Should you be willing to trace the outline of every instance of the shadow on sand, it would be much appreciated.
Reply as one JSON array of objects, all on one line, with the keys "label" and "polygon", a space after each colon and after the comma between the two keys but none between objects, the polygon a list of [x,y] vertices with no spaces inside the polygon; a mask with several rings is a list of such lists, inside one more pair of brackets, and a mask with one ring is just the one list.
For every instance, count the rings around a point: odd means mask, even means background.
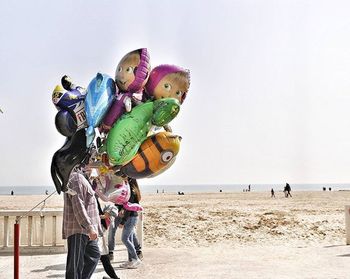
[{"label": "shadow on sand", "polygon": [[[36,273],[45,272],[54,270],[61,271],[65,271],[65,264],[58,264],[54,265],[50,265],[45,267],[46,268],[40,269],[36,269],[31,271],[31,272]],[[47,275],[46,278],[63,278],[65,277],[65,273],[61,273],[59,274],[55,274]],[[41,277],[40,275],[39,277]]]}]

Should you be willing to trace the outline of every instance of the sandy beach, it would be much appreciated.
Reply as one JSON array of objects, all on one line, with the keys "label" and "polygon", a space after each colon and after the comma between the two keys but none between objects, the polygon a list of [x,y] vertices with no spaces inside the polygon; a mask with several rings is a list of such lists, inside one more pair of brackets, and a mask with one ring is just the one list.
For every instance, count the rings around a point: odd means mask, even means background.
[{"label": "sandy beach", "polygon": [[[283,192],[276,192],[276,198],[270,198],[270,194],[265,192],[188,194],[183,195],[171,194],[144,194],[141,202],[145,209],[144,214],[144,242],[149,247],[208,247],[222,244],[226,246],[249,245],[301,245],[305,246],[325,244],[330,245],[345,241],[344,206],[350,203],[350,191],[323,192],[294,192],[292,198],[285,198]],[[46,196],[0,196],[0,209],[30,209]],[[62,195],[55,194],[46,201],[45,208],[63,208]]]},{"label": "sandy beach", "polygon": [[[165,270],[173,270],[171,276],[165,278],[187,278],[186,274],[176,269],[177,264],[184,265],[192,263],[191,267],[187,267],[187,274],[203,274],[199,278],[211,278],[215,269],[220,268],[219,278],[346,278],[347,271],[343,267],[350,250],[345,244],[344,206],[350,203],[350,191],[319,192],[292,192],[293,198],[285,198],[283,192],[276,192],[276,198],[270,198],[270,193],[265,192],[227,193],[210,193],[177,195],[177,194],[146,194],[141,198],[144,209],[144,245],[150,261],[138,271],[121,271],[121,274],[133,274],[139,278],[147,278],[140,275]],[[0,196],[0,209],[29,209],[46,196]],[[46,208],[62,208],[62,196],[55,195],[46,201]],[[303,271],[303,273],[291,276],[283,267],[291,268],[295,271]],[[164,259],[164,255],[172,257],[172,262]],[[64,268],[64,255],[62,255],[62,271]],[[159,267],[159,260],[164,263]],[[235,263],[231,262],[234,257]]]}]

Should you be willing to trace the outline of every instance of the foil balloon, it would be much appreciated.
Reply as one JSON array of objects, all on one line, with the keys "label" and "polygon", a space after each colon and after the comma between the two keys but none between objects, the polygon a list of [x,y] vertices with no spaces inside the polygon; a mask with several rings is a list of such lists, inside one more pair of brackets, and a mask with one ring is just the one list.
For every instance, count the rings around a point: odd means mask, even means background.
[{"label": "foil balloon", "polygon": [[80,165],[88,156],[89,149],[86,146],[86,139],[85,130],[81,129],[75,133],[72,137],[68,138],[64,144],[59,150],[54,153],[51,164],[51,176],[55,185],[57,191],[59,194],[62,190],[64,192],[68,190],[67,186],[69,179],[70,174],[74,167]]},{"label": "foil balloon", "polygon": [[130,112],[132,105],[131,101],[132,93],[128,92],[130,93],[127,93],[119,94],[115,100],[114,99],[113,103],[105,117],[101,126],[101,131],[106,132],[108,132],[111,128],[114,123],[120,118],[120,116],[126,112]]},{"label": "foil balloon", "polygon": [[121,115],[131,110],[132,105],[137,105],[141,103],[143,98],[143,88],[148,80],[150,69],[149,55],[146,48],[142,48],[128,53],[122,58],[117,67],[115,75],[115,80],[117,85],[121,92],[115,100],[105,117],[102,124],[101,131],[108,132],[114,123],[119,119]]},{"label": "foil balloon", "polygon": [[190,85],[190,75],[189,71],[177,66],[173,65],[161,65],[152,69],[151,73],[145,88],[148,96],[155,99],[168,98],[177,98],[182,105],[187,95],[188,90]]},{"label": "foil balloon", "polygon": [[85,110],[87,121],[88,127],[86,131],[87,139],[86,145],[90,146],[94,139],[95,135],[94,128],[100,124],[102,120],[109,108],[112,103],[114,97],[116,93],[116,87],[114,82],[112,78],[105,74],[97,73],[96,77],[92,80],[88,86],[85,101]]},{"label": "foil balloon", "polygon": [[63,136],[70,137],[76,132],[77,128],[77,123],[76,119],[72,114],[72,113],[66,110],[60,110],[56,115],[55,120],[55,124],[57,131],[63,135]]},{"label": "foil balloon", "polygon": [[139,211],[143,210],[142,206],[136,203],[129,203],[131,192],[130,186],[127,180],[122,178],[122,177],[111,174],[107,174],[98,178],[100,186],[96,187],[95,191],[102,200],[106,202],[111,202],[115,204],[122,205],[126,210],[133,211]]},{"label": "foil balloon", "polygon": [[147,81],[149,75],[150,67],[150,59],[149,54],[146,48],[142,48],[130,52],[123,57],[119,63],[116,70],[115,76],[115,80],[117,85],[121,92],[132,92],[132,93],[141,91]]},{"label": "foil balloon", "polygon": [[73,83],[72,79],[68,75],[64,75],[61,79],[61,83],[64,89],[69,90],[67,91],[77,90],[83,94],[85,95],[85,93],[86,89]]},{"label": "foil balloon", "polygon": [[146,138],[152,124],[158,126],[163,126],[167,124],[176,117],[180,109],[180,105],[177,99],[171,98],[164,99],[158,100],[151,102],[147,102],[134,107],[131,112],[123,115],[112,128],[109,132],[106,142],[107,151],[111,164],[119,166],[126,164],[135,156],[141,144]]},{"label": "foil balloon", "polygon": [[120,173],[122,174],[136,179],[150,177],[154,177],[162,173],[170,167],[174,163],[180,148],[181,137],[167,132],[161,132],[147,138],[141,145],[135,157],[127,164],[120,168]]},{"label": "foil balloon", "polygon": [[86,127],[86,119],[84,106],[84,102],[85,96],[81,87],[78,87],[82,90],[73,89],[70,91],[66,91],[61,85],[57,85],[54,90],[52,96],[52,100],[58,110],[69,111],[74,118],[76,122],[77,126],[77,130],[79,130]]}]

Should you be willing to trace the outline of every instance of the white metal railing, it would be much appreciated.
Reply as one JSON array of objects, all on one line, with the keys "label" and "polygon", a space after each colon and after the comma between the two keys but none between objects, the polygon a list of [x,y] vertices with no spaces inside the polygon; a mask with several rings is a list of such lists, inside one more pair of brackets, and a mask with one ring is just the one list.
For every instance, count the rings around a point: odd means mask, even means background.
[{"label": "white metal railing", "polygon": [[[65,240],[62,239],[62,221],[63,213],[62,209],[56,210],[44,209],[46,210],[34,210],[30,212],[22,210],[0,210],[0,253],[13,252],[14,230],[15,221],[21,216],[25,216],[19,220],[20,228],[20,249],[21,253],[31,252],[35,251],[39,253],[56,252],[65,252]],[[139,214],[139,221],[136,228],[136,233],[142,247],[143,244],[143,215],[141,211]],[[120,239],[121,235],[121,230],[117,230],[117,234],[116,237]]]}]

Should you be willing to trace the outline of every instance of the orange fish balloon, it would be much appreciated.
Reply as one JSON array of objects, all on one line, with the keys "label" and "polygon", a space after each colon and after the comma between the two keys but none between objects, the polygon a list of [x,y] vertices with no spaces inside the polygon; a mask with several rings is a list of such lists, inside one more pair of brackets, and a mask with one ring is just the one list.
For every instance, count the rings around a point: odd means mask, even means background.
[{"label": "orange fish balloon", "polygon": [[169,132],[161,132],[147,138],[141,145],[137,153],[134,158],[120,169],[121,173],[129,177],[137,179],[141,178],[152,177],[156,176],[168,169],[174,162],[179,151],[181,138],[180,136],[174,135]]}]

